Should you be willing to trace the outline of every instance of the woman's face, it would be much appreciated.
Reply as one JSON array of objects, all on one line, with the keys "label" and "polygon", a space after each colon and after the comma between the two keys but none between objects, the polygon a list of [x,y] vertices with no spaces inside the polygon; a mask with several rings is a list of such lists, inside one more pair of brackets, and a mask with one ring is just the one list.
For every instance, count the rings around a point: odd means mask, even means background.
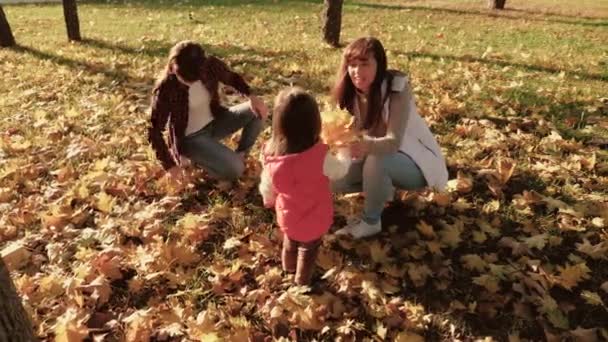
[{"label": "woman's face", "polygon": [[189,86],[193,83],[184,79],[179,73],[178,67],[177,63],[173,63],[171,66],[171,70],[176,76],[179,82],[180,82],[185,85]]},{"label": "woman's face", "polygon": [[348,63],[347,67],[347,71],[351,80],[357,89],[362,92],[367,93],[369,90],[376,76],[377,68],[377,62],[373,55],[370,53],[362,58],[354,58]]}]

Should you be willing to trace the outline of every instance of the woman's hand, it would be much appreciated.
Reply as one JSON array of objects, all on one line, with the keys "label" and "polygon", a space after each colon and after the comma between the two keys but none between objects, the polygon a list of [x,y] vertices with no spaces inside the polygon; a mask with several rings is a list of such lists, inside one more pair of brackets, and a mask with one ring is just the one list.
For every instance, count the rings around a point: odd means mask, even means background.
[{"label": "woman's hand", "polygon": [[366,144],[361,142],[355,142],[351,144],[350,145],[350,152],[352,159],[362,159],[366,157],[369,152],[369,150]]},{"label": "woman's hand", "polygon": [[268,109],[265,103],[261,99],[254,95],[250,95],[249,98],[250,106],[253,112],[263,119],[267,117],[268,113]]}]

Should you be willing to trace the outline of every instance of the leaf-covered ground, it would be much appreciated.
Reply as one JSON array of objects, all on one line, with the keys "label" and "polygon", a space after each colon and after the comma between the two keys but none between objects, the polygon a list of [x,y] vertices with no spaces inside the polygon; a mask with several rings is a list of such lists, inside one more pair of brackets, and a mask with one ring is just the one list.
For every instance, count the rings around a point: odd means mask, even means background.
[{"label": "leaf-covered ground", "polygon": [[[3,6],[21,48],[0,51],[0,248],[41,338],[60,341],[101,340],[111,341],[252,340],[283,336],[292,340],[508,340],[608,340],[608,1],[512,0],[502,14],[486,11],[484,1],[346,1],[343,42],[368,33],[380,37],[388,50],[390,66],[410,73],[418,104],[446,152],[451,180],[447,194],[403,193],[385,210],[383,234],[362,242],[327,235],[318,258],[318,273],[312,290],[296,287],[280,269],[280,238],[271,211],[264,209],[256,189],[259,166],[252,157],[245,177],[233,188],[207,180],[199,173],[194,185],[177,194],[158,178],[160,168],[146,140],[149,92],[172,44],[182,39],[195,39],[247,76],[249,81],[269,102],[282,87],[293,82],[313,91],[323,103],[341,53],[319,43],[320,1],[223,1],[143,1],[78,3],[84,43],[67,43],[60,4]],[[359,212],[363,200],[356,195],[336,198],[336,229]],[[227,92],[226,101],[234,103],[240,100]]]}]

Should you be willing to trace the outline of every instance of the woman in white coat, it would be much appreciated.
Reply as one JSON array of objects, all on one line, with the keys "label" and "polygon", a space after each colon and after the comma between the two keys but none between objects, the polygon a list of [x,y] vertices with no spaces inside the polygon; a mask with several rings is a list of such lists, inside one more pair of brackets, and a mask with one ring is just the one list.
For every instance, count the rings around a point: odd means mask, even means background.
[{"label": "woman in white coat", "polygon": [[400,72],[387,70],[387,60],[385,50],[378,39],[371,37],[366,37],[355,40],[345,48],[336,83],[332,91],[332,97],[339,107],[354,115],[354,129],[362,133],[363,139],[351,145],[350,150],[354,160],[347,175],[343,178],[332,183],[332,190],[337,193],[363,192],[365,197],[364,210],[359,221],[338,231],[337,234],[348,234],[358,238],[374,235],[381,231],[381,214],[388,199],[393,198],[395,188],[410,190],[432,187],[441,190],[445,188],[448,178],[446,164],[440,148],[424,119],[418,114],[410,85],[407,76]]}]

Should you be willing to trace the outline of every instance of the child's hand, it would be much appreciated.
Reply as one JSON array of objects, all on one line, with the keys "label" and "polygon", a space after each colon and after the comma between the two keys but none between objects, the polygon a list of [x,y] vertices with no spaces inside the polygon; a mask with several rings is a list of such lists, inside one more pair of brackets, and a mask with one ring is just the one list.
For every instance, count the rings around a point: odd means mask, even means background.
[{"label": "child's hand", "polygon": [[268,113],[268,109],[265,103],[261,99],[254,95],[249,96],[250,106],[253,112],[263,119],[267,117]]},{"label": "child's hand", "polygon": [[363,159],[369,152],[367,145],[361,142],[355,142],[350,144],[350,152],[352,159]]},{"label": "child's hand", "polygon": [[342,161],[349,161],[352,159],[350,146],[349,148],[348,146],[346,147],[341,147],[337,149],[337,158]]}]

